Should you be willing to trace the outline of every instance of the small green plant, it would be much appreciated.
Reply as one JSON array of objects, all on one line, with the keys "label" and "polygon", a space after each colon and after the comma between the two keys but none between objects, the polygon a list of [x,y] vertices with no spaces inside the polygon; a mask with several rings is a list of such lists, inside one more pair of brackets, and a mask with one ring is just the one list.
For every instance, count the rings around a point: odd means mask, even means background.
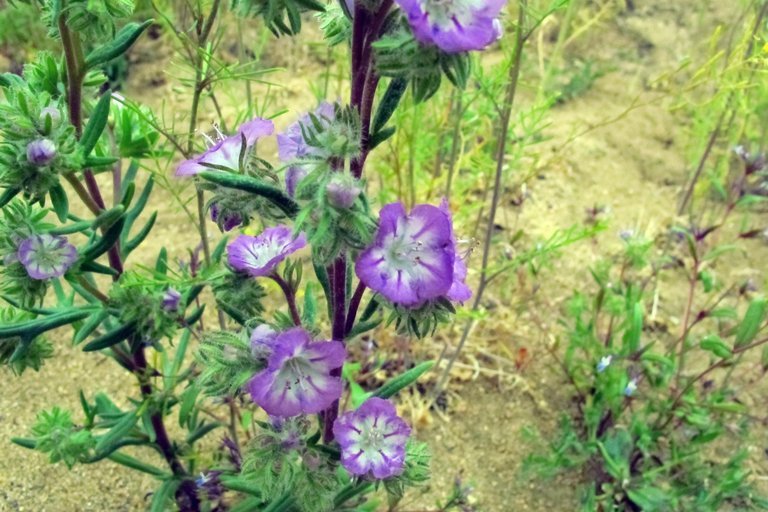
[{"label": "small green plant", "polygon": [[[754,163],[762,158],[742,155],[731,196],[719,219],[707,225],[674,226],[666,235],[654,241],[630,230],[621,233],[625,248],[619,256],[592,267],[593,288],[576,292],[568,303],[563,323],[567,338],[561,364],[575,393],[575,410],[562,420],[559,437],[549,443],[548,453],[530,456],[529,467],[550,474],[565,469],[579,469],[590,484],[585,489],[581,510],[651,511],[678,510],[767,509],[768,500],[756,493],[745,465],[747,454],[740,446],[754,419],[744,404],[742,379],[759,379],[768,367],[768,341],[767,302],[751,282],[725,283],[726,268],[718,259],[757,233],[744,227],[753,197],[747,192],[755,178]],[[664,282],[666,289],[683,288],[682,277],[688,288],[679,326],[668,325],[656,317],[660,301],[665,308],[667,296],[659,290]],[[752,353],[762,350],[761,363],[754,369]],[[737,221],[731,222],[737,212],[745,215]],[[727,450],[728,456],[717,456],[717,450]]]}]

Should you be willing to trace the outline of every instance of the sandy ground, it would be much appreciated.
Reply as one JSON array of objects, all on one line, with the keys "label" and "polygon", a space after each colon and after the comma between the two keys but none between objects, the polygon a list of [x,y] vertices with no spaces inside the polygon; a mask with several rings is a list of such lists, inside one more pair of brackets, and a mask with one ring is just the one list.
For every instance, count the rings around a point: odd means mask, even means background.
[{"label": "sandy ground", "polygon": [[[488,299],[503,308],[503,322],[484,322],[473,332],[465,363],[496,371],[496,376],[477,376],[470,370],[459,371],[457,383],[452,386],[449,411],[439,414],[423,413],[418,436],[432,445],[434,478],[424,495],[409,496],[401,511],[432,510],[435,501],[444,498],[458,474],[473,486],[472,498],[480,510],[491,512],[515,510],[575,510],[577,481],[563,479],[550,482],[521,480],[520,467],[530,448],[521,432],[532,427],[545,435],[553,433],[560,414],[567,408],[569,396],[544,346],[554,340],[559,305],[574,289],[589,281],[588,264],[618,246],[618,230],[631,226],[654,234],[670,223],[678,194],[688,172],[684,156],[685,122],[669,113],[667,101],[647,85],[698,47],[716,24],[732,21],[736,12],[716,2],[683,2],[673,7],[661,0],[648,0],[632,12],[610,17],[574,44],[569,53],[613,66],[587,93],[553,110],[545,152],[557,152],[528,188],[529,197],[521,208],[505,198],[498,223],[510,234],[523,225],[530,236],[545,236],[584,218],[586,210],[596,205],[608,206],[611,228],[594,242],[572,248],[540,277],[536,294],[529,283],[511,293],[492,289]],[[48,465],[42,456],[2,441],[0,449],[0,511],[75,511],[140,510],[155,482],[108,462],[72,469]],[[116,396],[136,393],[134,383],[103,357],[81,354],[64,337],[57,342],[58,358],[37,373],[27,372],[21,379],[6,378],[0,400],[0,440],[27,433],[37,410],[57,405],[77,411],[77,389],[90,393],[102,388]],[[163,219],[156,228],[145,259],[151,260],[156,247],[171,240],[171,254],[180,258],[195,239],[183,213],[160,194],[155,201]],[[312,58],[305,46],[284,42],[283,51],[273,64],[286,66],[289,70],[271,78],[288,84],[279,94],[286,104],[310,106],[312,102],[296,63]],[[524,347],[531,353],[532,361],[522,373],[482,357],[483,351],[506,357]],[[161,75],[156,67],[139,67],[131,77],[127,95],[150,86]],[[142,62],[149,58],[162,63],[168,54],[149,44],[139,47]],[[166,81],[149,100],[157,106],[162,97],[172,103],[177,91]],[[563,150],[557,146],[572,133],[610,121],[610,125],[589,131]],[[761,276],[758,257],[736,263],[741,273]],[[214,110],[203,109],[201,127],[215,118]],[[447,330],[443,338],[455,344],[460,330]],[[675,311],[676,293],[669,289],[669,311]],[[637,98],[643,106],[621,115]],[[767,257],[765,247],[757,244],[751,249]]]}]

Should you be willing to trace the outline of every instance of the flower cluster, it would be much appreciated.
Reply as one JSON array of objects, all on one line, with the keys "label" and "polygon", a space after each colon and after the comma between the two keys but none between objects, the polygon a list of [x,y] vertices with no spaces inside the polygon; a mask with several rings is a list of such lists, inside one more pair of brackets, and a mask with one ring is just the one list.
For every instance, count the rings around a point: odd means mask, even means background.
[{"label": "flower cluster", "polygon": [[451,216],[446,203],[440,208],[428,204],[417,205],[408,214],[401,202],[386,205],[381,210],[379,227],[374,244],[358,257],[355,267],[356,273],[365,285],[393,303],[410,307],[420,306],[428,301],[443,297],[460,302],[468,299],[472,294],[465,283],[467,271],[466,265],[458,254]]}]

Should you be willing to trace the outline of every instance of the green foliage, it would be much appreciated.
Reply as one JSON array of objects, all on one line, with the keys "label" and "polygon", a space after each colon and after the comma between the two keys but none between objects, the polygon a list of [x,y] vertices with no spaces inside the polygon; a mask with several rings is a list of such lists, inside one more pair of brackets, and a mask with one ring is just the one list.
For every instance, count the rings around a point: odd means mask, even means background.
[{"label": "green foliage", "polygon": [[[38,372],[42,366],[44,360],[53,357],[53,346],[48,340],[41,336],[33,338],[21,357],[14,357],[23,341],[21,335],[5,338],[0,338],[0,365],[6,365],[17,375],[21,375],[28,367]],[[31,313],[20,311],[14,308],[1,308],[0,313],[0,325],[8,325],[33,320],[35,315]]]},{"label": "green foliage", "polygon": [[134,0],[68,0],[64,6],[62,0],[45,0],[45,13],[44,20],[49,26],[51,35],[59,36],[58,22],[59,16],[64,16],[68,27],[72,30],[84,34],[90,41],[99,42],[112,38],[115,34],[115,27],[117,20],[128,17],[134,12]]},{"label": "green foliage", "polygon": [[[325,165],[318,167],[301,180],[296,190],[296,199],[303,206],[295,220],[296,230],[304,232],[313,250],[314,257],[320,265],[328,265],[344,251],[360,251],[372,241],[377,225],[366,199],[362,193],[363,184],[349,176],[340,177]],[[333,185],[350,190],[355,189],[358,193],[350,207],[344,207],[333,203],[333,195],[328,191]]]},{"label": "green foliage", "polygon": [[423,45],[416,41],[404,21],[373,45],[375,53],[377,70],[382,76],[405,79],[410,83],[414,98],[417,103],[428,100],[438,91],[443,75],[458,88],[464,88],[470,75],[471,63],[469,55],[465,53],[448,54],[440,51],[434,46]]},{"label": "green foliage", "polygon": [[[637,234],[621,234],[626,246],[623,255],[593,267],[594,289],[576,292],[567,305],[564,323],[568,340],[562,362],[577,397],[578,407],[573,420],[564,417],[559,437],[549,443],[547,455],[529,457],[528,465],[547,475],[568,468],[580,468],[593,487],[588,490],[582,510],[594,510],[595,506],[611,510],[719,510],[724,507],[766,509],[768,501],[757,493],[748,479],[744,451],[734,450],[724,466],[710,460],[713,443],[736,448],[750,425],[729,379],[741,356],[759,331],[764,330],[762,298],[751,300],[742,321],[737,325],[716,319],[712,309],[685,312],[682,338],[677,338],[654,326],[643,307],[651,283],[659,279],[662,271],[669,270],[654,244]],[[703,293],[715,296],[707,302],[735,308],[745,297],[703,284]],[[699,235],[688,237],[692,257],[715,260],[721,252],[719,247],[708,247]],[[690,374],[685,362],[690,359],[708,361],[709,366]],[[699,267],[699,259],[685,259],[683,266]],[[724,426],[727,422],[739,427],[731,435]],[[691,302],[698,288],[691,287]],[[715,370],[728,367],[724,375]],[[693,272],[693,283],[700,281]],[[714,379],[705,384],[704,377]]]},{"label": "green foliage", "polygon": [[70,468],[76,464],[86,461],[91,451],[95,446],[96,442],[88,429],[77,427],[73,424],[70,413],[55,406],[51,411],[41,411],[36,418],[36,422],[32,428],[32,432],[35,438],[34,446],[36,450],[49,454],[49,458],[52,463],[63,462]]},{"label": "green foliage", "polygon": [[310,433],[310,424],[307,418],[275,420],[270,424],[262,424],[258,434],[251,443],[244,454],[242,475],[262,492],[265,499],[274,503],[285,497],[290,497],[301,512],[328,512],[333,509],[334,498],[341,484],[326,452],[316,449],[315,444],[318,438]]},{"label": "green foliage", "polygon": [[231,0],[231,7],[236,14],[245,17],[262,17],[266,25],[276,36],[283,35],[296,35],[301,29],[301,13],[309,11],[322,12],[326,9],[323,4],[315,0]]},{"label": "green foliage", "polygon": [[250,378],[264,367],[264,362],[256,359],[251,350],[249,335],[245,329],[237,333],[222,331],[206,333],[196,354],[197,361],[202,369],[197,379],[198,384],[209,396],[226,397],[236,396]]},{"label": "green foliage", "polygon": [[262,286],[254,279],[240,273],[228,272],[212,286],[218,306],[242,326],[249,320],[260,316],[264,309],[262,302],[266,295]]},{"label": "green foliage", "polygon": [[141,340],[145,342],[155,342],[167,337],[172,337],[176,331],[178,323],[178,314],[167,311],[162,307],[163,294],[166,288],[163,284],[137,272],[125,272],[120,277],[118,286],[112,287],[110,291],[110,304],[118,310],[121,325],[132,325]]}]

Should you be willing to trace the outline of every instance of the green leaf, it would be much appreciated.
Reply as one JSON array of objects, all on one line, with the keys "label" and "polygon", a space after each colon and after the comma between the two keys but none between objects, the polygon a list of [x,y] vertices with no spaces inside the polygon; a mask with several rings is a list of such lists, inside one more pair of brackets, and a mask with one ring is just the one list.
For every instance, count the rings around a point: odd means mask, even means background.
[{"label": "green leaf", "polygon": [[648,485],[636,490],[630,489],[626,489],[627,495],[634,504],[638,506],[640,510],[648,512],[668,510],[672,510],[677,507],[671,506],[675,503],[671,502],[671,497],[661,488]]},{"label": "green leaf", "polygon": [[60,222],[65,223],[68,219],[69,205],[66,193],[60,183],[58,183],[52,187],[49,192],[53,208]]},{"label": "green leaf", "polygon": [[0,195],[0,208],[4,207],[7,204],[21,191],[21,187],[9,187],[5,189],[2,195]]},{"label": "green leaf", "polygon": [[103,310],[99,310],[91,315],[77,332],[73,340],[73,344],[77,345],[81,343],[96,330],[109,315],[107,311]]},{"label": "green leaf", "polygon": [[12,437],[11,442],[19,446],[29,449],[36,449],[37,443],[35,439],[24,438]]},{"label": "green leaf", "polygon": [[133,334],[136,326],[134,322],[122,325],[86,344],[83,350],[87,352],[95,351],[110,347],[124,340]]},{"label": "green leaf", "polygon": [[108,228],[104,234],[91,245],[85,248],[82,254],[82,261],[86,262],[94,260],[112,248],[119,239],[124,225],[125,219],[124,217],[120,217],[117,221]]},{"label": "green leaf", "polygon": [[420,364],[400,375],[394,378],[386,383],[373,393],[374,396],[386,399],[390,398],[406,387],[414,383],[422,375],[428,371],[433,367],[434,363],[433,361],[429,361]]},{"label": "green leaf", "polygon": [[128,255],[138,247],[146,238],[153,228],[157,218],[158,212],[156,211],[151,214],[151,215],[144,227],[139,231],[135,237],[128,241],[122,251],[124,255]]},{"label": "green leaf", "polygon": [[766,300],[763,296],[752,300],[749,305],[746,313],[736,332],[735,345],[735,349],[744,346],[752,342],[759,332],[766,315]]},{"label": "green leaf", "polygon": [[398,77],[391,80],[386,91],[379,104],[375,115],[371,131],[375,134],[383,129],[396,110],[407,88],[408,83],[406,78]]},{"label": "green leaf", "polygon": [[201,178],[212,183],[225,187],[240,190],[264,197],[269,200],[279,208],[289,217],[295,217],[299,210],[298,205],[280,189],[255,178],[238,174],[224,172],[210,171],[204,171],[197,174]]},{"label": "green leaf", "polygon": [[345,338],[350,339],[365,333],[375,328],[382,323],[383,319],[379,318],[374,320],[362,321],[357,322]]},{"label": "green leaf", "polygon": [[175,508],[171,504],[175,493],[180,484],[179,480],[174,478],[163,481],[159,488],[153,493],[152,500],[149,510],[151,512],[164,512],[167,510]]},{"label": "green leaf", "polygon": [[213,422],[209,423],[203,423],[196,429],[188,435],[186,440],[189,445],[193,444],[200,439],[215,429],[223,426],[223,424],[218,422]]},{"label": "green leaf", "polygon": [[641,302],[635,302],[628,318],[628,325],[623,338],[624,344],[630,354],[635,353],[639,348],[643,325],[643,307]]},{"label": "green leaf", "polygon": [[301,316],[302,322],[309,330],[315,325],[317,313],[317,301],[314,290],[315,284],[311,281],[307,281],[305,288],[304,301],[304,305]]},{"label": "green leaf", "polygon": [[226,488],[230,490],[257,497],[261,497],[262,493],[258,487],[254,486],[250,480],[237,476],[221,475],[220,480],[221,484]]},{"label": "green leaf", "polygon": [[116,34],[115,39],[97,48],[86,56],[85,60],[85,67],[89,70],[106,63],[124,54],[153,22],[153,20],[148,20],[141,24],[133,22],[127,24]]},{"label": "green leaf", "polygon": [[107,90],[99,100],[83,132],[80,142],[83,151],[83,155],[86,157],[90,154],[96,145],[107,123],[111,98],[111,94]]},{"label": "green leaf", "polygon": [[171,477],[171,474],[156,467],[141,461],[128,455],[121,453],[112,453],[108,458],[114,462],[138,471],[146,473],[161,479],[167,479]]},{"label": "green leaf", "polygon": [[387,127],[372,134],[368,141],[368,146],[369,150],[374,149],[394,135],[396,131],[396,127]]},{"label": "green leaf", "polygon": [[113,452],[117,447],[116,445],[133,429],[137,422],[138,418],[135,411],[131,411],[124,414],[122,418],[105,434],[100,437],[96,445],[95,450],[98,454],[108,454]]},{"label": "green leaf", "polygon": [[732,354],[731,348],[717,335],[708,335],[701,340],[700,345],[702,349],[710,352],[721,358],[726,359],[730,358]]}]

